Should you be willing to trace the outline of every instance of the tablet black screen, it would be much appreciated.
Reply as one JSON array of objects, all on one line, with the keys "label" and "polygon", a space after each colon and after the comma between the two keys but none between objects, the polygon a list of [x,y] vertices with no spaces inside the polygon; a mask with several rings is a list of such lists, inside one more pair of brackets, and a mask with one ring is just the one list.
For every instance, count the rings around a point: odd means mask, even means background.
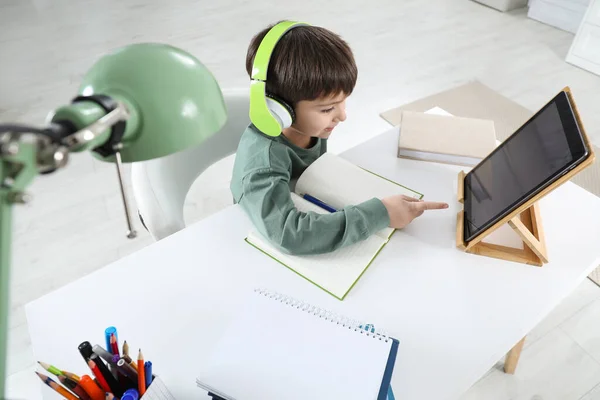
[{"label": "tablet black screen", "polygon": [[549,184],[584,160],[588,153],[587,149],[566,93],[561,92],[471,171],[465,176],[464,187],[464,239],[467,243],[484,230],[524,203]]}]

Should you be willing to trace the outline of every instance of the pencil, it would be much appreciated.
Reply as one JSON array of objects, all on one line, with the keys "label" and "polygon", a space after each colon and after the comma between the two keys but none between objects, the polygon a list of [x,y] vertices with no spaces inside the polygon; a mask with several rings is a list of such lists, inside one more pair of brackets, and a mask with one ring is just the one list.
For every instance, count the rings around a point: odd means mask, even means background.
[{"label": "pencil", "polygon": [[141,349],[139,349],[138,358],[137,365],[138,363],[138,391],[141,397],[142,396],[143,396],[145,392],[146,388],[145,373],[144,364],[144,360],[143,355]]},{"label": "pencil", "polygon": [[79,400],[78,398],[54,381],[49,377],[38,372],[36,372],[36,373],[44,383],[62,396],[69,400]]},{"label": "pencil", "polygon": [[123,344],[123,349],[122,351],[124,356],[130,357],[129,356],[129,346],[126,340],[125,340]]},{"label": "pencil", "polygon": [[110,343],[113,356],[114,355],[119,355],[119,349],[117,341],[116,336],[115,334],[112,334],[110,338]]},{"label": "pencil", "polygon": [[59,381],[66,387],[74,393],[82,400],[91,400],[91,399],[85,391],[78,383],[71,379],[63,375],[62,375],[58,377]]},{"label": "pencil", "polygon": [[123,358],[126,362],[132,366],[136,371],[137,373],[137,367],[138,369],[137,363],[132,360],[130,356],[126,355],[124,355]]},{"label": "pencil", "polygon": [[82,387],[92,400],[104,400],[105,396],[105,392],[94,382],[91,377],[87,375],[83,375],[80,380],[80,384]]},{"label": "pencil", "polygon": [[119,383],[108,368],[97,354],[94,353],[90,358],[91,361],[94,361],[97,369],[104,379],[110,390],[106,390],[106,392],[111,392],[117,396],[121,396],[124,391]]},{"label": "pencil", "polygon": [[71,379],[74,381],[78,382],[82,379],[77,375],[67,371],[61,370],[62,374]]},{"label": "pencil", "polygon": [[98,368],[96,363],[94,361],[90,360],[88,362],[89,367],[96,378],[101,388],[106,392],[110,392],[112,390],[111,389],[106,381],[106,380]]},{"label": "pencil", "polygon": [[58,377],[58,376],[63,375],[62,371],[55,367],[49,364],[39,361],[38,360],[38,365],[39,363],[41,367],[52,374]]}]

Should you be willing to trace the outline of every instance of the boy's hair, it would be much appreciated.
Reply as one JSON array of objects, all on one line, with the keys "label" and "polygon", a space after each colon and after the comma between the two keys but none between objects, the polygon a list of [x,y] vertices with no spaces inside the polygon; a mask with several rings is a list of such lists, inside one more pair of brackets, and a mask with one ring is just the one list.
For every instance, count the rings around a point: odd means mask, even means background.
[{"label": "boy's hair", "polygon": [[[294,106],[301,100],[314,100],[320,97],[334,96],[343,93],[347,96],[351,94],[356,83],[358,73],[353,54],[347,43],[338,35],[324,28],[313,26],[297,26],[286,32],[278,41],[271,55],[267,75],[266,92],[279,97]],[[248,49],[246,59],[246,70],[251,77],[254,58],[260,43],[267,33],[275,25],[270,25],[253,37]]]}]

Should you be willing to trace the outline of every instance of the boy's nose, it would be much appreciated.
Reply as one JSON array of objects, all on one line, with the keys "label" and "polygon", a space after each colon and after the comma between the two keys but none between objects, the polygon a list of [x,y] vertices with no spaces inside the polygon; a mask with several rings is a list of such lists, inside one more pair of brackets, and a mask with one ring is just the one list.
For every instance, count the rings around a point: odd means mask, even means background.
[{"label": "boy's nose", "polygon": [[340,107],[339,112],[337,116],[337,119],[342,122],[346,120],[346,113],[345,106],[341,106],[343,107]]}]

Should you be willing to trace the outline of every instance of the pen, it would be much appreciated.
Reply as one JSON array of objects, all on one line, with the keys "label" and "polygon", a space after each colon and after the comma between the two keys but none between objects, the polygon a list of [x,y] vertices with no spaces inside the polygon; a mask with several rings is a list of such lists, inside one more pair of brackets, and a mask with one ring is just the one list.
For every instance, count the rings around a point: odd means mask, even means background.
[{"label": "pen", "polygon": [[303,198],[306,200],[332,213],[333,213],[337,211],[336,209],[330,206],[318,199],[310,195],[304,193]]},{"label": "pen", "polygon": [[87,341],[83,341],[78,347],[78,349],[80,353],[84,359],[86,363],[87,364],[89,360],[93,353],[92,347],[90,343]]},{"label": "pen", "polygon": [[92,349],[95,354],[96,354],[108,364],[108,368],[111,373],[116,377],[116,362],[113,357],[117,356],[105,350],[105,349],[98,345],[94,345]]},{"label": "pen", "polygon": [[139,393],[134,389],[130,389],[126,391],[121,398],[121,400],[138,400],[139,398]]},{"label": "pen", "polygon": [[114,333],[116,339],[118,340],[117,331],[115,327],[111,326],[105,329],[105,335],[106,349],[110,352],[112,352],[111,341],[111,337]]},{"label": "pen", "polygon": [[125,359],[121,359],[117,364],[118,367],[120,372],[124,375],[128,377],[129,379],[137,384],[138,378],[138,374],[136,370],[129,364],[127,363]]},{"label": "pen", "polygon": [[152,381],[152,362],[150,361],[148,361],[144,363],[145,374],[146,390],[151,385]]},{"label": "pen", "polygon": [[112,353],[105,350],[105,349],[98,345],[94,345],[92,349],[93,349],[93,353],[97,354],[101,358],[108,363],[112,363],[113,358],[113,354]]},{"label": "pen", "polygon": [[117,364],[120,359],[120,356],[114,354],[111,362],[109,365],[109,369],[115,378],[118,380],[119,376],[118,372],[118,368]]},{"label": "pen", "polygon": [[119,381],[125,389],[133,388],[137,387],[138,382],[138,378],[137,373],[130,365],[126,363],[124,359],[120,359],[118,363],[118,369]]}]

